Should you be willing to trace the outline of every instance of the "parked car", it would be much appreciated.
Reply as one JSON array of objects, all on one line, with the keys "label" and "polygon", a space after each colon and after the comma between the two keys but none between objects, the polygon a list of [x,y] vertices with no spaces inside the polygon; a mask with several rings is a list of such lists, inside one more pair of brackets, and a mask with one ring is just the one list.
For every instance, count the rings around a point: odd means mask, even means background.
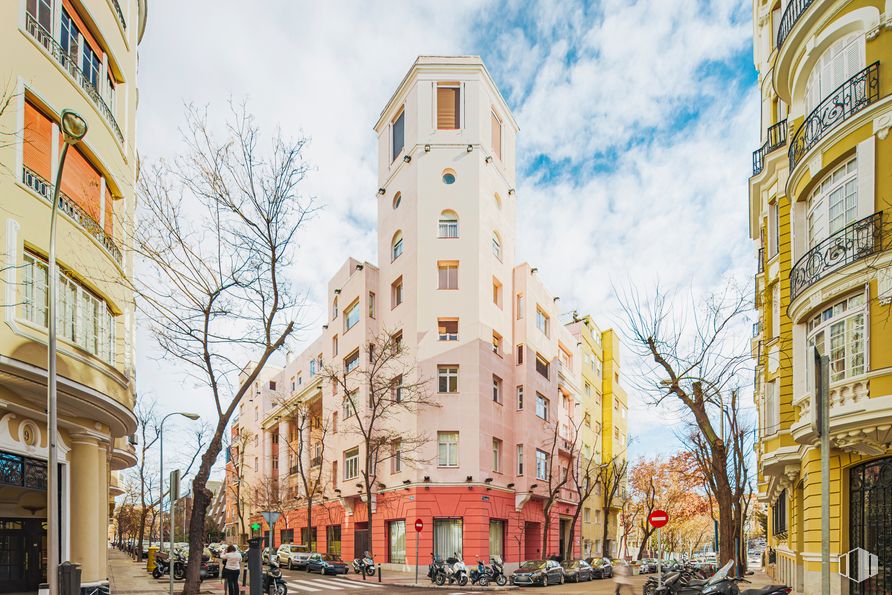
[{"label": "parked car", "polygon": [[291,569],[307,569],[307,562],[311,553],[308,546],[293,544],[284,544],[279,547],[277,554],[279,565]]},{"label": "parked car", "polygon": [[557,561],[551,560],[531,560],[525,562],[511,574],[511,583],[518,586],[527,585],[532,585],[545,586],[553,584],[563,584],[564,580],[564,576],[563,569]]},{"label": "parked car", "polygon": [[606,558],[588,558],[586,560],[592,568],[592,577],[601,579],[605,578],[609,578],[613,576],[613,567],[611,561]]},{"label": "parked car", "polygon": [[561,565],[565,580],[571,582],[582,582],[592,580],[592,567],[584,560],[570,560],[562,562]]},{"label": "parked car", "polygon": [[320,572],[322,575],[331,574],[335,575],[340,574],[347,574],[348,570],[348,566],[338,555],[332,554],[327,554],[313,553],[307,558],[306,567],[307,572]]}]

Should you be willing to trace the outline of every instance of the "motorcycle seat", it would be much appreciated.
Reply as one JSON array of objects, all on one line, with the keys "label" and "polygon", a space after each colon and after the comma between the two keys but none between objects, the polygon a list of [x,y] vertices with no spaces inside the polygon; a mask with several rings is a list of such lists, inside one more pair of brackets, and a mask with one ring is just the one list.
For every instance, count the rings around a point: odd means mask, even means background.
[{"label": "motorcycle seat", "polygon": [[788,587],[782,584],[766,585],[765,587],[742,590],[739,595],[766,595],[772,593],[776,593],[785,592]]}]

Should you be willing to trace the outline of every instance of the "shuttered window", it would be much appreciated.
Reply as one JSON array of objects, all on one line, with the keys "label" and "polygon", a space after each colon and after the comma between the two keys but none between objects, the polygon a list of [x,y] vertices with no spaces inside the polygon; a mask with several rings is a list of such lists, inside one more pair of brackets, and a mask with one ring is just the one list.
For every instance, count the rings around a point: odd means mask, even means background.
[{"label": "shuttered window", "polygon": [[495,112],[491,112],[492,132],[492,146],[493,154],[500,159],[502,158],[501,147],[501,138],[502,134],[501,129],[501,122]]},{"label": "shuttered window", "polygon": [[437,86],[437,129],[459,129],[460,125],[460,88],[457,86]]}]

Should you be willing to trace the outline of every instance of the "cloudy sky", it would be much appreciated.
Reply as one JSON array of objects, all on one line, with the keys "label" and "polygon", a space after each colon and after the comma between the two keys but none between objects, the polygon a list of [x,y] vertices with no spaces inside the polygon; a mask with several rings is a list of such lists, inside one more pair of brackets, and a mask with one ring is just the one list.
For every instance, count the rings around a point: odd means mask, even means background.
[{"label": "cloudy sky", "polygon": [[[756,74],[752,64],[751,4],[740,0],[607,0],[585,4],[559,0],[520,1],[336,1],[153,0],[149,5],[148,27],[139,51],[139,151],[144,162],[176,153],[184,103],[207,104],[212,112],[225,112],[227,98],[245,99],[263,129],[311,138],[305,157],[315,167],[303,191],[318,198],[325,208],[303,234],[293,281],[308,291],[311,301],[305,320],[313,330],[322,324],[322,299],[328,278],[349,255],[374,261],[376,216],[374,121],[395,87],[418,54],[477,54],[483,58],[520,125],[518,168],[519,258],[537,266],[548,287],[567,308],[591,313],[606,326],[619,324],[621,316],[612,286],[681,287],[696,293],[708,292],[730,277],[749,285],[754,267],[746,220],[747,180],[758,139]],[[210,413],[211,404],[167,363],[154,359],[151,336],[140,334],[139,392],[143,397],[156,397],[167,412],[185,407]],[[648,408],[632,393],[633,455],[665,451],[675,440],[663,413]],[[636,367],[626,350],[626,369]],[[330,242],[331,229],[337,229],[338,242]]]}]

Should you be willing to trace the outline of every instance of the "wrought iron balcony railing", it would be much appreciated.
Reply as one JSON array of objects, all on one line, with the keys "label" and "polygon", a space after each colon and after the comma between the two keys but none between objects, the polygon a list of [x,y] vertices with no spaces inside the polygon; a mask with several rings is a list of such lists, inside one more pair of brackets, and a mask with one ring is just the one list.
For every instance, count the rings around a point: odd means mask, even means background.
[{"label": "wrought iron balcony railing", "polygon": [[115,9],[117,17],[121,24],[123,29],[127,28],[126,22],[120,5],[118,0],[112,0],[112,3]]},{"label": "wrought iron balcony railing", "polygon": [[757,266],[757,273],[764,273],[764,257],[765,253],[764,248],[759,248],[757,256],[758,261]]},{"label": "wrought iron balcony railing", "polygon": [[800,258],[790,271],[790,282],[791,302],[806,289],[829,274],[847,265],[865,258],[882,250],[882,210],[853,223],[835,233],[815,246]]},{"label": "wrought iron balcony railing", "polygon": [[777,43],[778,50],[782,46],[795,24],[813,2],[815,0],[791,0],[784,11],[778,30]]},{"label": "wrought iron balcony railing", "polygon": [[879,99],[879,62],[875,62],[857,73],[826,97],[806,118],[792,137],[788,153],[791,172],[806,153],[831,129]]},{"label": "wrought iron balcony railing", "polygon": [[[60,191],[58,208],[101,244],[108,253],[119,265],[123,265],[122,253],[110,235],[103,229],[101,225],[97,222],[69,197]],[[53,185],[32,170],[23,165],[22,179],[24,184],[42,196],[48,201],[52,202]]]},{"label": "wrought iron balcony railing", "polygon": [[753,152],[753,175],[760,173],[764,167],[764,159],[768,154],[785,145],[787,140],[787,119],[780,121],[768,128],[765,142],[760,148]]},{"label": "wrought iron balcony railing", "polygon": [[78,65],[76,57],[69,54],[30,14],[26,12],[26,29],[31,36],[52,55],[55,60],[59,63],[87,94],[96,106],[98,110],[108,122],[119,142],[123,144],[124,138],[112,111],[104,100],[94,84]]}]

